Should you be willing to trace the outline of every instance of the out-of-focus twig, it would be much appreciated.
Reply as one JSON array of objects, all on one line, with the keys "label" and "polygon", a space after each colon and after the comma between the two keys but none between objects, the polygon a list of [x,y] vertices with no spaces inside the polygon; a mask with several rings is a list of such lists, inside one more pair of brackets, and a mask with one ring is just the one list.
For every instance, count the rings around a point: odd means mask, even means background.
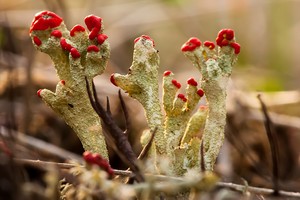
[{"label": "out-of-focus twig", "polygon": [[[266,195],[270,195],[274,193],[273,189],[258,187],[248,186],[233,183],[223,182],[218,182],[217,181],[216,186],[233,189],[237,191],[243,192],[246,190],[249,192],[257,194]],[[19,163],[28,164],[37,166],[41,165],[42,166],[50,165],[55,166],[62,169],[69,169],[78,165],[73,164],[69,163],[61,163],[51,162],[36,160],[32,160],[16,158],[14,160]],[[184,178],[160,175],[145,174],[146,177],[150,177],[155,180],[160,181],[180,182],[184,182]],[[280,189],[279,194],[285,197],[295,197],[300,198],[300,193],[298,192],[293,192],[281,190]],[[115,170],[114,168],[114,172],[116,175],[127,176],[133,176],[133,172],[124,170]],[[141,188],[146,187],[144,184],[139,186]],[[169,187],[171,186],[167,186],[165,187]]]},{"label": "out-of-focus twig", "polygon": [[2,126],[0,126],[0,134],[2,134],[4,138],[5,137],[9,137],[9,133],[13,133],[12,134],[17,143],[20,143],[29,147],[37,151],[46,153],[50,155],[55,155],[55,156],[64,160],[71,160],[69,159],[76,160],[82,163],[82,157],[78,155],[63,149],[57,146],[38,139],[24,134],[16,131],[12,131]]},{"label": "out-of-focus twig", "polygon": [[278,153],[279,155],[277,140],[275,131],[273,123],[268,113],[267,107],[266,106],[262,99],[260,93],[257,97],[261,105],[261,108],[265,118],[265,120],[264,122],[267,135],[271,150],[272,160],[273,167],[272,172],[273,175],[272,180],[273,178],[274,195],[279,195],[279,185],[278,180],[279,176],[278,161]]}]

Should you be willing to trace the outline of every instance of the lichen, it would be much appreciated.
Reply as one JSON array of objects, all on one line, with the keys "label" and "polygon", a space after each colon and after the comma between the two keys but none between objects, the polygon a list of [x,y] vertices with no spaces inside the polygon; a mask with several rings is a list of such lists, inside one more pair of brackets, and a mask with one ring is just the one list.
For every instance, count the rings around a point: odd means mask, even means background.
[{"label": "lichen", "polygon": [[[55,68],[58,76],[61,81],[57,84],[55,92],[45,89],[39,90],[38,94],[46,104],[50,107],[73,129],[80,139],[85,150],[96,153],[100,153],[103,157],[108,158],[106,146],[102,132],[102,128],[100,119],[92,107],[86,89],[86,84],[85,77],[90,85],[94,77],[104,72],[110,54],[108,41],[104,41],[101,45],[96,39],[89,39],[89,34],[83,27],[77,25],[71,29],[71,33],[67,29],[62,19],[57,15],[49,11],[42,11],[35,16],[30,29],[30,35],[36,48],[40,51],[49,55],[54,63]],[[94,26],[98,30],[97,35],[102,35],[102,24],[100,18],[92,15],[87,17],[85,20],[90,27]]]},{"label": "lichen", "polygon": [[[155,159],[157,164],[159,159],[167,157],[170,162],[168,166],[169,174],[182,175],[190,169],[199,169],[204,167],[206,171],[212,171],[224,139],[224,130],[226,122],[226,90],[233,66],[240,51],[240,45],[236,43],[233,30],[229,29],[224,29],[219,32],[216,40],[217,48],[214,42],[207,41],[203,43],[196,37],[190,38],[181,48],[182,52],[188,57],[200,73],[199,77],[189,78],[184,93],[178,93],[182,85],[175,79],[175,75],[169,70],[164,73],[162,84],[163,92],[161,103],[159,96],[159,55],[155,47],[154,41],[151,37],[144,35],[135,39],[134,44],[133,61],[126,76],[116,73],[112,74],[110,80],[116,86],[121,88],[130,96],[140,102],[144,108],[147,121],[150,130],[145,130],[141,139],[143,146],[147,144],[151,134],[155,133],[153,145],[150,149],[149,156]],[[53,61],[58,75],[61,81],[57,85],[55,93],[45,89],[39,90],[38,95],[76,132],[86,151],[100,154],[105,160],[108,156],[106,146],[102,132],[101,121],[91,105],[91,98],[97,99],[94,95],[88,95],[87,88],[92,88],[92,79],[96,76],[103,73],[110,55],[107,35],[103,34],[102,18],[92,15],[87,16],[84,21],[89,32],[81,25],[75,25],[69,32],[62,19],[54,13],[47,11],[43,11],[35,16],[30,29],[30,33],[34,46],[39,50],[49,55]],[[205,95],[207,106],[199,106],[199,101]],[[156,165],[158,172],[160,173],[159,165]]]}]

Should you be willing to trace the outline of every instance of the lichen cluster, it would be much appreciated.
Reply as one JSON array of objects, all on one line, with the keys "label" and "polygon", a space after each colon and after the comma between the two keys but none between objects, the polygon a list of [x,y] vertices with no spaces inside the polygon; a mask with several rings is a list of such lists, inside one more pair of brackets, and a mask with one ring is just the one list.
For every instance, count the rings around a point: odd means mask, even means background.
[{"label": "lichen cluster", "polygon": [[102,131],[101,121],[91,106],[89,98],[86,89],[86,84],[85,77],[90,85],[93,78],[98,75],[103,73],[106,68],[110,53],[109,43],[105,40],[107,36],[103,34],[102,19],[93,15],[87,16],[85,20],[89,33],[80,24],[75,26],[69,31],[60,17],[54,13],[49,11],[44,11],[37,13],[31,25],[30,31],[30,35],[36,48],[40,51],[49,55],[54,63],[55,68],[58,76],[61,81],[57,84],[55,93],[46,89],[38,90],[38,96],[60,116],[75,131],[82,143],[85,150],[100,153],[103,157],[108,158],[108,155],[104,138]]},{"label": "lichen cluster", "polygon": [[[152,158],[167,157],[170,161],[169,170],[172,175],[182,175],[189,169],[204,167],[204,170],[212,171],[224,138],[224,129],[226,121],[226,87],[232,71],[232,67],[240,50],[239,44],[235,42],[234,33],[231,29],[224,29],[219,32],[216,40],[217,48],[213,42],[207,41],[203,43],[198,39],[194,37],[188,40],[181,48],[182,52],[191,60],[193,64],[200,72],[199,76],[188,79],[185,94],[178,92],[181,86],[171,71],[166,71],[163,76],[162,85],[163,90],[162,103],[159,99],[159,55],[153,40],[149,36],[143,35],[134,41],[133,61],[126,76],[116,73],[111,75],[111,82],[128,93],[128,95],[140,102],[144,108],[150,132],[145,130],[142,143],[146,143],[149,134],[155,132],[154,141],[149,154]],[[101,154],[104,158],[108,157],[100,120],[96,113],[91,105],[86,86],[92,86],[92,80],[95,76],[104,73],[109,56],[109,45],[107,41],[107,37],[103,32],[102,19],[93,15],[87,16],[85,20],[89,33],[82,25],[77,25],[68,31],[61,18],[52,12],[44,11],[37,14],[32,23],[30,30],[30,35],[36,48],[50,56],[53,61],[59,77],[61,81],[57,85],[55,93],[45,89],[38,91],[38,95],[76,132],[86,151]],[[199,99],[206,97],[207,106],[199,106]]]}]

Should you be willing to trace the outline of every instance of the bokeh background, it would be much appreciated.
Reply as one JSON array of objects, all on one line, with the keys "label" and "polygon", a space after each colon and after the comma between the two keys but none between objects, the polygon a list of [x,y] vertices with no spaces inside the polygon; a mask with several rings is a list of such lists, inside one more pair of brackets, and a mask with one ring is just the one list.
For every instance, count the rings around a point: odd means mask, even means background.
[{"label": "bokeh background", "polygon": [[[181,45],[189,38],[194,36],[199,38],[203,41],[208,40],[214,41],[219,30],[225,28],[230,28],[235,30],[237,42],[241,44],[241,52],[232,76],[232,82],[229,88],[229,97],[233,96],[229,103],[230,125],[227,131],[229,141],[226,147],[230,158],[223,156],[220,163],[224,173],[229,180],[237,180],[236,177],[243,177],[252,184],[260,186],[271,186],[271,170],[270,151],[263,127],[262,117],[257,113],[258,103],[255,97],[258,91],[264,93],[266,102],[272,112],[277,113],[273,118],[280,133],[281,143],[280,149],[283,157],[281,179],[287,189],[300,190],[300,186],[296,183],[299,179],[299,133],[300,115],[299,110],[300,38],[300,0],[294,0],[123,0],[63,0],[40,1],[32,0],[0,0],[0,125],[22,132],[63,148],[79,154],[83,151],[77,138],[67,126],[47,107],[36,96],[37,89],[42,88],[54,89],[58,79],[49,57],[35,50],[28,35],[30,25],[35,14],[43,10],[50,10],[63,17],[65,22],[69,29],[78,23],[84,25],[83,18],[91,13],[103,17],[105,30],[111,46],[111,58],[105,73],[95,79],[100,99],[110,95],[113,106],[114,112],[119,113],[120,109],[116,95],[118,89],[111,85],[109,78],[110,74],[116,72],[125,74],[132,62],[133,40],[143,34],[149,35],[154,39],[161,59],[160,70],[161,74],[166,70],[172,70],[179,81],[183,82],[192,76],[197,76],[198,72],[183,55],[180,50]],[[134,100],[127,99],[132,117],[136,122],[135,131],[140,134],[146,126],[142,109]],[[41,154],[19,147],[19,152],[22,156],[35,159],[40,158]],[[116,119],[120,121],[120,126],[124,125],[121,115],[115,114]],[[234,148],[233,140],[238,140],[243,137],[243,142],[235,141],[239,148]],[[131,140],[138,141],[138,136],[132,136]],[[141,147],[136,141],[137,152]],[[48,158],[43,153],[44,159]],[[250,155],[248,160],[245,155]]]}]

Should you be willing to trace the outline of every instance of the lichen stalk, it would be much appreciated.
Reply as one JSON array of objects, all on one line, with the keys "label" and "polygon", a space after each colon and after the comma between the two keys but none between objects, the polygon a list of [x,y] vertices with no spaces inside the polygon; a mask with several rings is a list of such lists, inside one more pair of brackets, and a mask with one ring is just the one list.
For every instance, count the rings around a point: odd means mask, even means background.
[{"label": "lichen stalk", "polygon": [[[104,138],[102,134],[102,128],[100,119],[92,107],[86,89],[86,84],[85,77],[90,85],[94,76],[104,73],[110,53],[108,41],[101,41],[101,43],[96,39],[89,39],[89,34],[82,25],[75,25],[70,32],[66,27],[62,18],[55,14],[49,11],[43,11],[36,14],[31,26],[30,31],[30,35],[33,41],[34,46],[40,51],[49,55],[53,62],[58,76],[61,81],[57,85],[55,92],[45,89],[39,90],[38,95],[51,108],[72,128],[79,138],[85,150],[101,154],[104,158],[108,158],[108,155]],[[95,28],[94,35],[98,36],[103,34],[102,19],[96,16],[90,15],[85,18],[85,23],[90,31],[91,26]]]},{"label": "lichen stalk", "polygon": [[188,81],[188,85],[185,90],[187,95],[187,97],[181,93],[176,96],[177,91],[181,88],[181,84],[176,81],[172,72],[166,76],[166,72],[163,79],[163,101],[164,109],[166,114],[164,126],[165,131],[164,135],[166,139],[166,145],[169,156],[173,155],[173,151],[176,147],[180,146],[180,141],[185,131],[190,117],[195,107],[199,101],[201,97],[196,93],[198,92],[197,83],[194,79],[190,79],[193,84]]},{"label": "lichen stalk", "polygon": [[212,171],[217,158],[224,140],[224,133],[226,122],[226,91],[220,86],[218,81],[211,81],[202,85],[204,90],[206,91],[206,96],[208,104],[209,110],[208,108],[208,113],[203,133],[204,157],[204,162],[206,170]]},{"label": "lichen stalk", "polygon": [[224,133],[226,122],[226,92],[227,84],[231,74],[233,65],[236,61],[237,55],[240,51],[240,47],[238,43],[235,42],[234,33],[232,29],[224,29],[220,31],[216,40],[218,47],[217,52],[215,49],[215,45],[211,42],[207,41],[202,45],[201,41],[196,38],[192,38],[185,43],[181,49],[187,57],[191,60],[194,65],[200,72],[202,76],[201,81],[201,85],[205,93],[208,105],[208,113],[203,134],[204,156],[204,164],[206,170],[212,171],[224,139]]},{"label": "lichen stalk", "polygon": [[133,57],[133,61],[128,73],[125,75],[121,75],[116,73],[111,76],[111,82],[125,91],[133,98],[139,101],[142,105],[144,109],[149,128],[153,131],[156,127],[157,129],[155,136],[154,143],[156,148],[156,152],[160,155],[165,154],[166,151],[164,142],[163,129],[163,118],[158,95],[159,94],[158,75],[159,60],[158,51],[154,47],[154,41],[148,36],[143,35],[135,40],[134,50]]}]

